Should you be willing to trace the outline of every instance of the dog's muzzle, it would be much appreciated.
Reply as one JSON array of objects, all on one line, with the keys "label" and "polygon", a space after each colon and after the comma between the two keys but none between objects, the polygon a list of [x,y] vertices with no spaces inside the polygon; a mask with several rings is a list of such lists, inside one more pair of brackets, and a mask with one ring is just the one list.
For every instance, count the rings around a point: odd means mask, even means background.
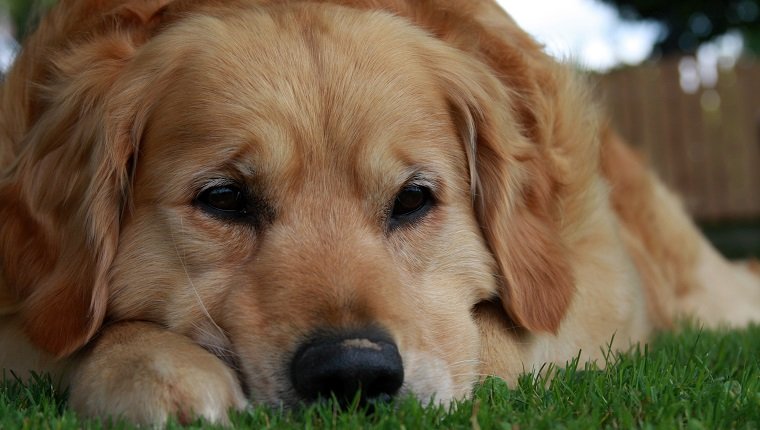
[{"label": "dog's muzzle", "polygon": [[304,401],[308,402],[335,397],[343,406],[350,403],[359,395],[360,404],[364,404],[390,400],[401,388],[404,378],[404,370],[400,354],[394,342],[384,331],[372,328],[362,330],[321,332],[313,336],[298,349],[291,363],[291,377],[294,388]]}]

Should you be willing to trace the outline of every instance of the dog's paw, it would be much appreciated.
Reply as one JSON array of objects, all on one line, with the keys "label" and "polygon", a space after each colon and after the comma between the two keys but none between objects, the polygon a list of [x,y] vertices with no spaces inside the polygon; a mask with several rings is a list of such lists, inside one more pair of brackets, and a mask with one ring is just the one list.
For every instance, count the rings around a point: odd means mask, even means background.
[{"label": "dog's paw", "polygon": [[138,425],[162,426],[172,416],[182,423],[187,423],[201,416],[211,422],[223,424],[228,423],[228,412],[232,409],[242,410],[247,404],[234,372],[219,359],[185,337],[169,332],[147,323],[121,323],[106,328],[103,334],[84,352],[76,359],[77,363],[70,382],[70,405],[79,414],[86,417],[124,419]]}]

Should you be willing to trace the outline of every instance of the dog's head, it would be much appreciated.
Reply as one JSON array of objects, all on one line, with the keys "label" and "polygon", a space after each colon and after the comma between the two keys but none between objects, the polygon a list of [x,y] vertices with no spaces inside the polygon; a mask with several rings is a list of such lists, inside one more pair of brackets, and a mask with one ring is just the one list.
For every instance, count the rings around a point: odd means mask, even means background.
[{"label": "dog's head", "polygon": [[[239,369],[255,400],[291,403],[333,393],[349,396],[359,387],[371,398],[406,392],[442,400],[465,396],[479,376],[480,340],[472,309],[483,301],[502,301],[505,316],[527,332],[556,332],[573,297],[574,285],[560,216],[573,216],[572,197],[595,172],[581,169],[572,160],[594,165],[593,121],[561,103],[570,103],[562,72],[490,2],[428,1],[274,2],[243,0],[221,4],[209,1],[67,2],[41,28],[8,78],[4,96],[24,106],[11,115],[6,101],[7,142],[13,153],[0,184],[0,253],[5,280],[15,293],[28,337],[52,353],[65,356],[85,344],[105,320],[148,320],[189,336]],[[69,30],[77,16],[92,16],[88,35]],[[46,48],[63,34],[72,34],[55,55]]]}]

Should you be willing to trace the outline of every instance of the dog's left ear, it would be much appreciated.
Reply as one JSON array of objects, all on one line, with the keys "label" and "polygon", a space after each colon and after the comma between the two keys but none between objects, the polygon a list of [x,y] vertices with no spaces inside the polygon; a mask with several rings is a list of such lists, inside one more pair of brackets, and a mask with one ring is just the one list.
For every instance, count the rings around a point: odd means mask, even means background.
[{"label": "dog's left ear", "polygon": [[583,97],[575,98],[571,73],[544,55],[538,46],[505,16],[503,20],[492,19],[501,26],[493,31],[473,19],[467,35],[449,35],[448,39],[460,49],[437,58],[438,75],[443,79],[442,89],[448,96],[457,125],[463,137],[469,161],[473,202],[482,233],[500,268],[502,278],[500,296],[506,311],[514,322],[530,331],[557,333],[574,296],[575,280],[562,219],[574,204],[569,197],[582,181],[589,181],[595,170],[572,171],[582,151],[588,151],[585,162],[593,167],[595,142],[593,121],[578,112],[589,109]]},{"label": "dog's left ear", "polygon": [[[30,37],[3,85],[2,120],[6,127],[0,135],[0,147],[7,149],[0,179],[0,287],[5,289],[0,296],[10,295],[26,335],[37,346],[58,357],[66,356],[84,345],[98,330],[106,313],[110,267],[118,247],[121,217],[128,199],[131,170],[142,125],[137,117],[140,90],[137,84],[120,78],[140,44],[150,37],[155,21],[150,12],[159,13],[165,1],[133,1],[127,6],[116,0],[72,0],[62,2],[41,24],[37,32]],[[99,34],[87,38],[88,30]]]}]

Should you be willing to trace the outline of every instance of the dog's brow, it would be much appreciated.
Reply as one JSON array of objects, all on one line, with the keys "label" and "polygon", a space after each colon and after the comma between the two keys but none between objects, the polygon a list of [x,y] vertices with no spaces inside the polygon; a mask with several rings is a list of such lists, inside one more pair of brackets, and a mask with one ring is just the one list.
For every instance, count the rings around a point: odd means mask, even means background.
[{"label": "dog's brow", "polygon": [[199,172],[192,182],[195,189],[199,189],[206,188],[210,186],[227,185],[233,182],[247,183],[256,178],[258,173],[254,167],[248,163],[235,159],[230,159],[216,165],[216,166],[206,170]]},{"label": "dog's brow", "polygon": [[434,191],[440,188],[440,180],[437,175],[434,174],[426,169],[415,169],[411,174],[407,175],[407,179],[403,183],[407,185],[412,185],[425,186],[429,188]]}]

